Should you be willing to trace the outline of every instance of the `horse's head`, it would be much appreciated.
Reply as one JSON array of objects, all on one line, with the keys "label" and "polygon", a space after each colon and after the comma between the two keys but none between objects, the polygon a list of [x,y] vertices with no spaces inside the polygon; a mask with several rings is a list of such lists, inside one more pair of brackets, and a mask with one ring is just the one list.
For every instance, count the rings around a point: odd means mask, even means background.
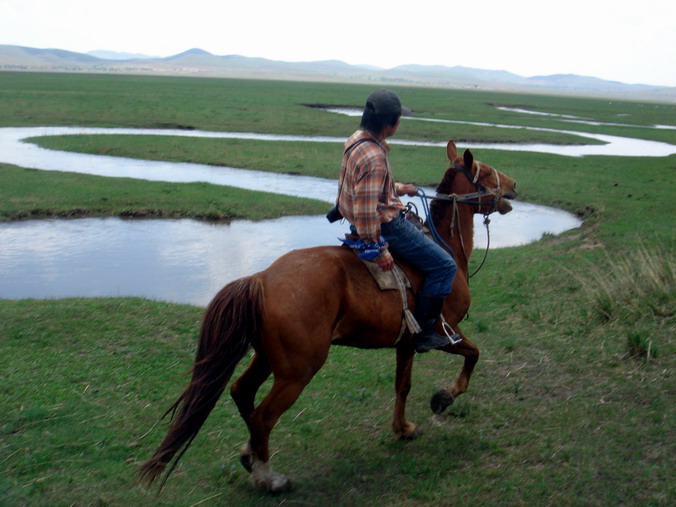
[{"label": "horse's head", "polygon": [[[507,199],[513,199],[517,197],[516,182],[511,178],[491,167],[475,160],[470,150],[466,148],[462,157],[458,156],[457,146],[452,138],[447,144],[447,154],[451,164],[437,188],[437,193],[461,196],[466,196],[466,202],[477,204],[477,212],[487,214],[497,211],[501,214],[505,214],[512,210],[512,206]],[[455,177],[461,175],[460,179]]]}]

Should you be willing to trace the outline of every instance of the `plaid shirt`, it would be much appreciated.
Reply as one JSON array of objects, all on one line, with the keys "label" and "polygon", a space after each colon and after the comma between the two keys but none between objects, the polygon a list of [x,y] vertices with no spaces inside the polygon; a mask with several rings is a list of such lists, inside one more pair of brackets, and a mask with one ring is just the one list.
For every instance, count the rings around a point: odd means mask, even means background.
[{"label": "plaid shirt", "polygon": [[[366,131],[358,130],[345,142],[345,151],[341,168],[338,203],[341,214],[356,228],[359,235],[365,243],[373,243],[380,240],[380,224],[391,221],[405,208],[398,196],[398,183],[394,182],[387,159],[389,146],[384,140],[378,140]],[[356,144],[366,138],[371,140]]]}]

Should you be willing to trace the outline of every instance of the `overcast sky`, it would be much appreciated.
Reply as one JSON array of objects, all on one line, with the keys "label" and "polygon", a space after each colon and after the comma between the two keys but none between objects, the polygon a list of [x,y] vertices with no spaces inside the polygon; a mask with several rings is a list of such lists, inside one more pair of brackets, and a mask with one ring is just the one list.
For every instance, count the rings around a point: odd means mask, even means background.
[{"label": "overcast sky", "polygon": [[367,64],[388,68],[404,64],[444,65],[508,71],[524,76],[572,73],[631,83],[676,86],[676,0],[463,0],[415,0],[403,1],[353,0],[193,0],[182,2],[171,0],[0,0],[0,44],[63,49],[85,53],[96,49],[166,57],[197,47],[217,55],[236,54],[288,61],[339,60],[352,64]]}]

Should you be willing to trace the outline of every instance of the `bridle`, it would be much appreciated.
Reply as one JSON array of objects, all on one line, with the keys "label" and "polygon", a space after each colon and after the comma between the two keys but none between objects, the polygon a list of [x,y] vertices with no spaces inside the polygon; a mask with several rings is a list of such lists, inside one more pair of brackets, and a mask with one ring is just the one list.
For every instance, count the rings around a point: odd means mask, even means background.
[{"label": "bridle", "polygon": [[[461,173],[476,187],[477,191],[472,193],[462,194],[444,194],[438,193],[434,199],[445,201],[451,201],[480,206],[491,205],[490,210],[482,214],[486,216],[496,211],[502,197],[500,191],[501,190],[499,173],[493,168],[491,168],[495,177],[497,184],[496,188],[490,189],[480,182],[478,180],[480,173],[480,168],[478,164],[474,175],[471,174],[467,168],[454,162],[451,166],[457,173]],[[491,197],[491,200],[487,202],[481,201],[485,197]]]},{"label": "bridle", "polygon": [[[502,198],[500,191],[500,180],[498,171],[492,168],[497,184],[495,188],[490,189],[478,181],[480,170],[479,164],[473,176],[466,167],[454,162],[451,166],[455,171],[453,178],[458,173],[463,174],[476,188],[475,192],[463,194],[449,194],[437,193],[435,197],[428,197],[422,188],[418,188],[418,195],[421,199],[427,219],[428,228],[434,240],[454,255],[453,249],[445,242],[436,229],[429,205],[428,200],[434,200],[451,202],[453,206],[450,231],[453,237],[456,220],[459,214],[458,204],[468,204],[478,206],[490,206],[489,210],[484,212],[484,223],[487,233],[487,244],[483,259],[478,268],[469,276],[471,277],[478,273],[486,261],[490,246],[489,215],[496,211]],[[469,261],[465,248],[463,236],[459,234],[460,242],[465,258]],[[490,201],[483,201],[487,197],[491,197]]]}]

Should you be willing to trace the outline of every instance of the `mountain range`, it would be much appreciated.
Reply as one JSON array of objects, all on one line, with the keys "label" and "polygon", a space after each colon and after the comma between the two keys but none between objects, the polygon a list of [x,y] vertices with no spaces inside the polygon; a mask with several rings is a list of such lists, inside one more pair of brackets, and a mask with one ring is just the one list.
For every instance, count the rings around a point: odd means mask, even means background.
[{"label": "mountain range", "polygon": [[665,102],[676,102],[676,87],[666,87],[638,84],[629,84],[586,76],[567,74],[525,77],[503,70],[487,70],[457,66],[405,65],[387,69],[372,66],[352,65],[336,60],[304,62],[289,62],[234,55],[218,56],[197,48],[167,57],[157,57],[100,50],[89,53],[80,53],[57,49],[42,49],[10,45],[0,45],[0,71],[32,71],[175,75],[267,79],[365,83],[383,85],[412,85],[475,89],[610,96]]}]

